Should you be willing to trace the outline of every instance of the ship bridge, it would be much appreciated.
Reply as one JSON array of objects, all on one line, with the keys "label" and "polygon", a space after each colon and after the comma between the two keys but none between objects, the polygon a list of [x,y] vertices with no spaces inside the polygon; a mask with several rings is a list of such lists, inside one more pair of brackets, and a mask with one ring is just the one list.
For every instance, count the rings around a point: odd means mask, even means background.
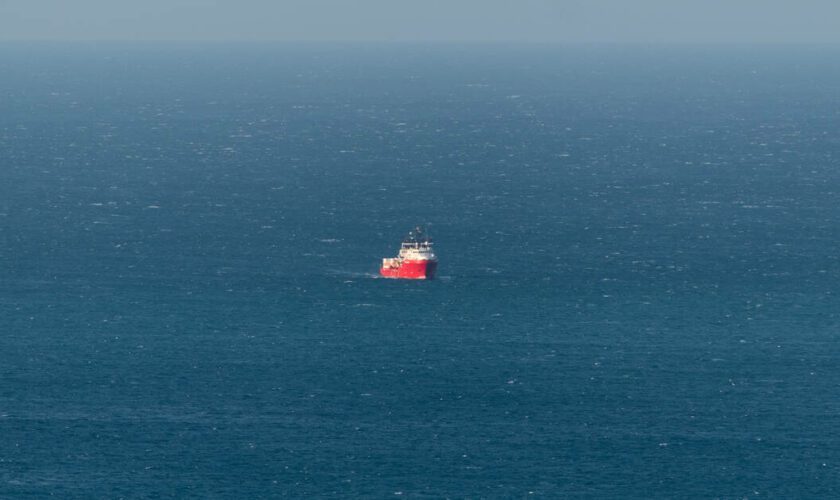
[{"label": "ship bridge", "polygon": [[399,253],[399,257],[405,259],[428,260],[435,260],[435,255],[433,249],[433,242],[429,236],[422,227],[418,226],[412,231],[408,235],[403,241]]}]

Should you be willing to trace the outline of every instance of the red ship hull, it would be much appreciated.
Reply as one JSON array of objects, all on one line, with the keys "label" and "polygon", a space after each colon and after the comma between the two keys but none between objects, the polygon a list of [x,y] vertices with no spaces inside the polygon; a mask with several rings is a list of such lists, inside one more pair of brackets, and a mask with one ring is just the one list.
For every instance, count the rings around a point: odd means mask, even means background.
[{"label": "red ship hull", "polygon": [[380,274],[384,277],[390,278],[411,279],[433,279],[437,264],[435,260],[404,260],[400,265],[392,267],[381,267]]}]

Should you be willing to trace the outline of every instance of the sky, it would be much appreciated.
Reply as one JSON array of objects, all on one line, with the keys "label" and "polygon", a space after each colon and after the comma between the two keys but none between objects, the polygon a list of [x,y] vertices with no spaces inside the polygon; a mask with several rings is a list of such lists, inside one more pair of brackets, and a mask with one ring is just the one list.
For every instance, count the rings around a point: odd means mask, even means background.
[{"label": "sky", "polygon": [[0,41],[31,40],[73,41],[77,40],[180,41],[337,41],[611,43],[840,43],[840,0],[292,0],[0,0]]}]

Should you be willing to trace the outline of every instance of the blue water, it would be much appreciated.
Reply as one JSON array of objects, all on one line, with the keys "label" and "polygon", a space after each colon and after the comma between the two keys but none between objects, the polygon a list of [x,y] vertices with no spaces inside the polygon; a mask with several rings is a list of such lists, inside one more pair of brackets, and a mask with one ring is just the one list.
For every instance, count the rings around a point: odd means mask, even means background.
[{"label": "blue water", "polygon": [[[4,45],[0,56],[0,498],[169,498],[367,497],[824,498],[840,496],[840,267],[837,228],[840,217],[840,49],[829,47],[678,47],[216,45]],[[394,254],[404,233],[417,223],[431,223],[440,260],[438,281],[410,282],[377,279],[378,259]]]}]

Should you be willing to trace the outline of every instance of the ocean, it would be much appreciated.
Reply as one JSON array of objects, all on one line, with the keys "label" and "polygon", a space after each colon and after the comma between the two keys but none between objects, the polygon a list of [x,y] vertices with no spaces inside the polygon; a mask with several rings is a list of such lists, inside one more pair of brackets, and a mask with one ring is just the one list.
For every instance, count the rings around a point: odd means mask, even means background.
[{"label": "ocean", "polygon": [[[4,44],[0,53],[0,498],[348,498],[826,498],[840,496],[840,300],[837,222],[840,218],[840,48],[828,46],[653,46],[285,44]],[[378,265],[416,224],[429,224],[440,261],[437,280],[425,282],[379,279]]]}]

